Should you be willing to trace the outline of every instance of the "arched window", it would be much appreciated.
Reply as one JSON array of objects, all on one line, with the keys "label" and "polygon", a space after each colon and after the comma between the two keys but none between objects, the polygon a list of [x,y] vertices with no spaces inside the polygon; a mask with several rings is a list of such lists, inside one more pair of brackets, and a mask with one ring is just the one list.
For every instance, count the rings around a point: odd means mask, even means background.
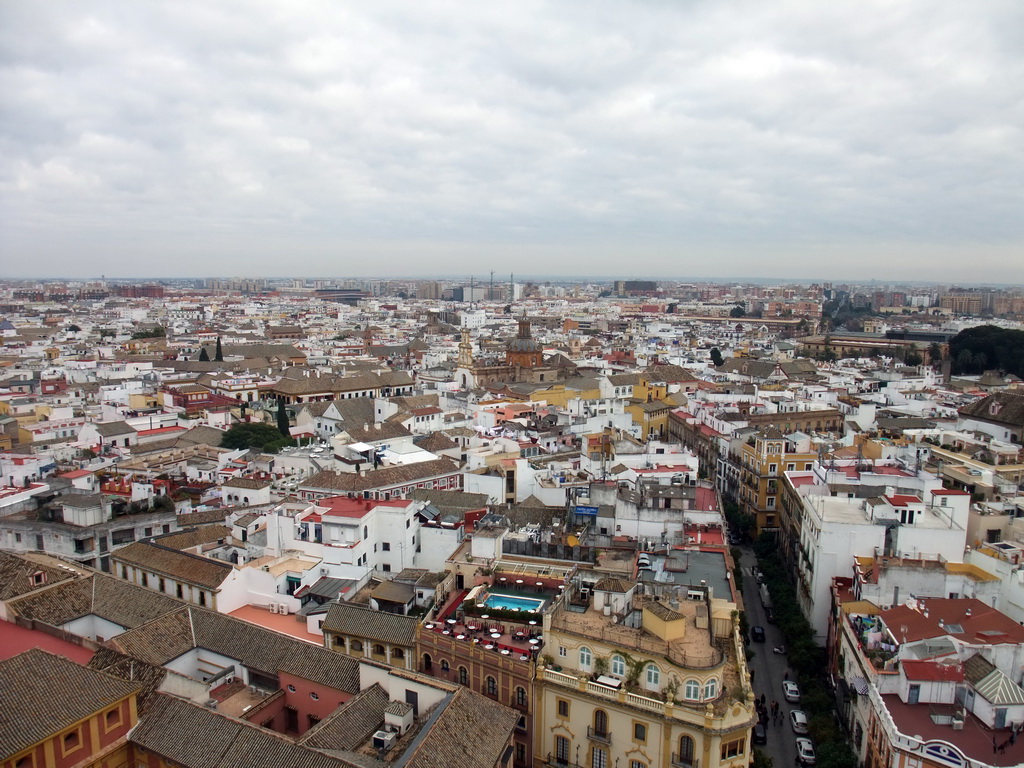
[{"label": "arched window", "polygon": [[679,752],[674,761],[675,763],[686,766],[694,766],[695,743],[693,738],[687,735],[681,735],[679,742]]},{"label": "arched window", "polygon": [[651,664],[646,667],[646,681],[648,687],[658,687],[660,684],[660,671],[656,665]]},{"label": "arched window", "polygon": [[469,677],[467,668],[460,666],[458,671],[459,677],[459,683],[463,685],[469,685]]},{"label": "arched window", "polygon": [[598,709],[594,711],[594,733],[599,736],[606,736],[608,733],[608,718],[607,714],[604,710]]},{"label": "arched window", "polygon": [[489,675],[486,679],[486,693],[493,696],[497,694],[497,683],[495,678]]},{"label": "arched window", "polygon": [[699,681],[692,679],[686,681],[684,689],[684,698],[687,700],[699,700],[700,696],[700,686]]},{"label": "arched window", "polygon": [[381,644],[374,644],[372,648],[372,653],[375,655],[381,655],[381,656],[385,655],[385,647]]},{"label": "arched window", "polygon": [[364,649],[362,642],[359,640],[354,639],[350,641],[350,648],[352,652],[358,653],[362,653]]},{"label": "arched window", "polygon": [[592,651],[587,647],[581,647],[579,653],[579,662],[580,668],[589,671],[592,664]]},{"label": "arched window", "polygon": [[516,688],[516,706],[523,707],[527,706],[527,694],[526,689],[520,686]]},{"label": "arched window", "polygon": [[396,647],[392,649],[391,654],[392,659],[404,659],[404,649]]},{"label": "arched window", "polygon": [[450,667],[449,663],[447,660],[443,659],[441,661],[441,669],[446,672],[449,671]]},{"label": "arched window", "polygon": [[424,671],[428,671],[428,672],[432,670],[432,660],[430,654],[423,654],[423,667]]},{"label": "arched window", "polygon": [[717,679],[712,678],[707,681],[704,686],[704,700],[710,700],[717,698]]},{"label": "arched window", "polygon": [[625,659],[620,655],[616,654],[611,657],[611,674],[620,677],[625,676]]}]

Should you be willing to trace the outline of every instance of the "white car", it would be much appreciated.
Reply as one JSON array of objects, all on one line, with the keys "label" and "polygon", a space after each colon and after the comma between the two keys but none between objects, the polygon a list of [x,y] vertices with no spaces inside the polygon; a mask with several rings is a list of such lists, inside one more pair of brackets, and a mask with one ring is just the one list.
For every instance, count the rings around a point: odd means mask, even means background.
[{"label": "white car", "polygon": [[816,758],[812,741],[808,738],[801,737],[796,739],[796,744],[798,761],[803,765],[808,766],[816,764]]},{"label": "white car", "polygon": [[808,720],[806,714],[800,710],[791,710],[790,717],[792,729],[794,733],[800,735],[808,733]]},{"label": "white car", "polygon": [[787,680],[783,682],[783,689],[785,700],[791,703],[799,703],[801,698],[799,688],[795,682]]}]

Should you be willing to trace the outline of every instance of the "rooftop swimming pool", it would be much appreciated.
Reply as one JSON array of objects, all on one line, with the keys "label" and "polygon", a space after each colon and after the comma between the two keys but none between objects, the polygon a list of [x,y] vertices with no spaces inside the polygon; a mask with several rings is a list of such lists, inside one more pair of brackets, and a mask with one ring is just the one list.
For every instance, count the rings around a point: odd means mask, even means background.
[{"label": "rooftop swimming pool", "polygon": [[492,593],[488,594],[484,602],[489,607],[500,609],[518,609],[522,611],[539,611],[542,607],[545,601],[539,598],[531,598]]}]

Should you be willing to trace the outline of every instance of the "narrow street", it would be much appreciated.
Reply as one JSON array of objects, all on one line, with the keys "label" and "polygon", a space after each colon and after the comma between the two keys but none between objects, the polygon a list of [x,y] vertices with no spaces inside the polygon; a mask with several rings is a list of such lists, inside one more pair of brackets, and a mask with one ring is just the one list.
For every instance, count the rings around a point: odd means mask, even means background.
[{"label": "narrow street", "polygon": [[788,768],[797,764],[795,739],[789,717],[790,710],[801,708],[799,704],[791,704],[785,701],[782,686],[787,670],[787,655],[773,654],[773,648],[785,644],[780,629],[766,621],[764,610],[759,599],[754,570],[756,559],[752,549],[746,546],[741,546],[742,557],[738,565],[742,570],[743,594],[748,625],[764,627],[766,642],[751,642],[749,646],[755,655],[748,664],[753,676],[753,689],[756,697],[764,695],[769,709],[773,700],[778,701],[783,715],[782,723],[776,726],[770,718],[766,726],[767,744],[754,746],[774,759],[774,768]]}]

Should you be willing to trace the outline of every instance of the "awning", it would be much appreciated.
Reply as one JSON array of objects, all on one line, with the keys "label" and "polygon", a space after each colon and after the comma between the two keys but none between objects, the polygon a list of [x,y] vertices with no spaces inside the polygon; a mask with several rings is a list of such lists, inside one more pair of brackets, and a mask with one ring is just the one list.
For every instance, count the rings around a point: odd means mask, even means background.
[{"label": "awning", "polygon": [[367,444],[362,442],[358,442],[347,445],[347,447],[357,452],[361,453],[365,452],[369,450],[373,450],[373,446]]},{"label": "awning", "polygon": [[861,695],[866,695],[868,692],[868,682],[864,677],[858,676],[853,676],[850,682],[856,692]]}]

